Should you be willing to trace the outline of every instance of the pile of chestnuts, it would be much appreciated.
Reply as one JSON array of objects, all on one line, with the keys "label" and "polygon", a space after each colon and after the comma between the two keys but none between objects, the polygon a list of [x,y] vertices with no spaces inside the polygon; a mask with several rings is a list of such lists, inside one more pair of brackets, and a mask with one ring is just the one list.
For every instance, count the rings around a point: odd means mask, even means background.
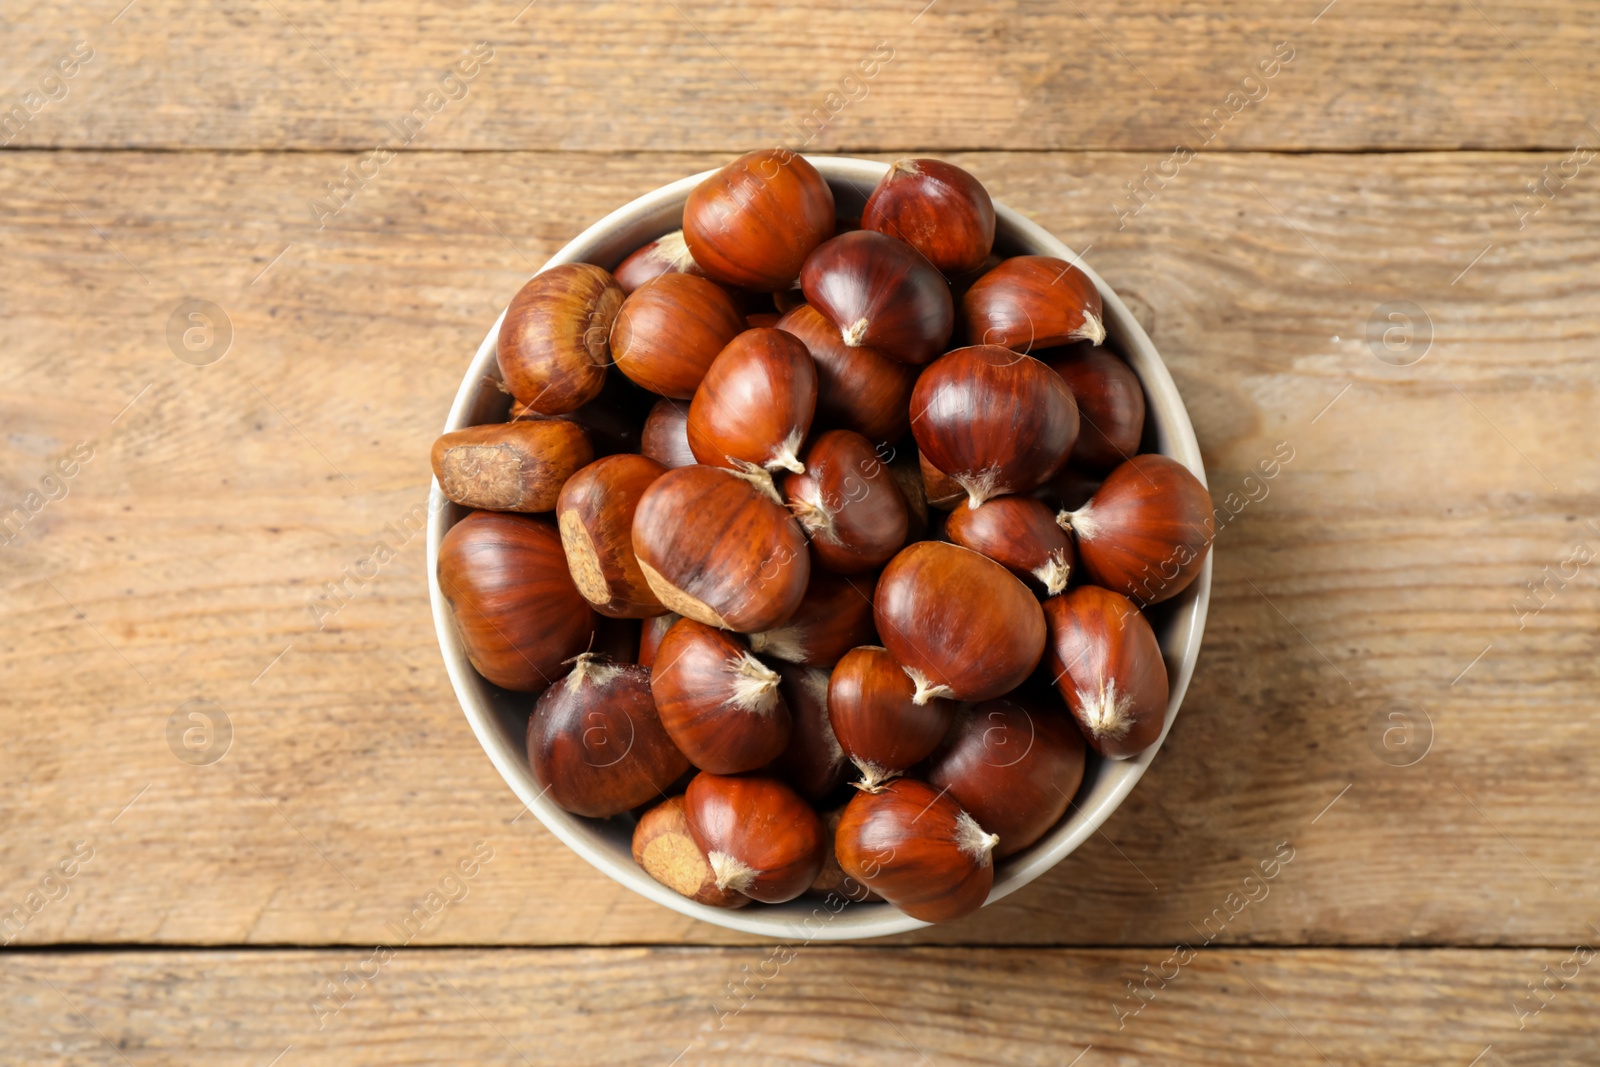
[{"label": "pile of chestnuts", "polygon": [[983,905],[999,861],[1033,845],[1063,817],[1085,776],[1086,747],[1106,760],[1136,756],[1160,737],[1169,696],[1165,664],[1144,609],[1180,593],[1199,573],[1212,537],[1212,506],[1204,486],[1177,461],[1141,451],[1146,401],[1134,371],[1106,347],[1100,294],[1083,272],[1056,257],[994,255],[995,206],[973,175],[938,159],[902,159],[878,182],[859,219],[838,219],[831,187],[805,159],[779,149],[746,154],[705,179],[688,197],[680,230],[640,247],[614,268],[568,263],[538,273],[512,299],[497,339],[510,420],[444,434],[433,447],[432,466],[444,495],[470,511],[442,539],[437,579],[471,663],[491,684],[534,697],[526,735],[531,771],[552,802],[579,816],[630,820],[635,858],[656,880],[699,903],[730,908],[817,893],[888,902],[921,921],[953,920]]}]

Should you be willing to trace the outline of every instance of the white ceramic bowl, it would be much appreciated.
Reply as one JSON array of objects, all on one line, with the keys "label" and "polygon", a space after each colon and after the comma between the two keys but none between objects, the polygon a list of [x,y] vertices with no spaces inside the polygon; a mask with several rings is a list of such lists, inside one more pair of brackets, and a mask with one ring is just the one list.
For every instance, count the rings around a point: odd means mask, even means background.
[{"label": "white ceramic bowl", "polygon": [[[436,480],[432,488],[426,552],[433,612],[445,664],[466,718],[497,770],[527,807],[555,836],[609,877],[672,910],[713,924],[775,939],[837,941],[895,934],[927,925],[885,904],[848,904],[836,911],[808,896],[780,906],[756,904],[733,911],[698,904],[657,883],[633,862],[626,820],[593,820],[569,814],[542,796],[526,759],[524,735],[531,698],[497,689],[480,677],[468,661],[436,579],[440,538],[466,511],[445,501]],[[1115,293],[1059,240],[1015,211],[997,202],[997,251],[1004,255],[1043,254],[1074,261],[1102,293],[1108,337],[1137,373],[1147,397],[1146,449],[1172,456],[1205,481],[1200,453],[1187,412],[1172,380],[1147,335]],[[1090,760],[1082,786],[1067,817],[1036,845],[1000,863],[989,904],[1033,881],[1088,839],[1130,792],[1158,751],[1161,741],[1138,757],[1127,761]],[[690,192],[710,171],[671,183],[633,201],[591,226],[554,255],[543,268],[581,260],[611,269],[638,247],[681,226],[682,209]],[[1170,700],[1162,735],[1164,741],[1187,688],[1199,650],[1210,592],[1212,567],[1209,555],[1198,579],[1178,597],[1160,607],[1153,620],[1170,675]],[[503,312],[469,364],[445,426],[445,432],[506,418],[508,399],[492,383],[500,377],[495,348]],[[831,185],[842,216],[860,215],[865,199],[887,168],[885,163],[847,157],[806,157]]]}]

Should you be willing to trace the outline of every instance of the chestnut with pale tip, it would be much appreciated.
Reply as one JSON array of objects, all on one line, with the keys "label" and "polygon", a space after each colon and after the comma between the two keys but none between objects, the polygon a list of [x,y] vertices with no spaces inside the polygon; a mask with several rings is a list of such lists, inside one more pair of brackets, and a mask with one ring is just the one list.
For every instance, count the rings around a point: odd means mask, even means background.
[{"label": "chestnut with pale tip", "polygon": [[913,366],[927,363],[946,348],[953,326],[954,309],[947,281],[929,261],[907,243],[880,233],[864,230],[842,234],[820,246],[806,261],[800,281],[808,303],[836,327],[845,346],[852,348],[866,346]]},{"label": "chestnut with pale tip", "polygon": [[589,653],[577,656],[568,674],[541,695],[527,724],[526,743],[532,774],[546,795],[567,812],[599,819],[624,812],[657,796],[689,768],[689,762],[668,737],[657,714],[651,691],[649,670],[637,666],[612,663]]},{"label": "chestnut with pale tip", "polygon": [[862,227],[906,241],[945,275],[957,275],[979,268],[988,257],[994,241],[996,218],[992,200],[984,187],[972,174],[952,164],[936,159],[917,158],[897,160],[882,177],[868,199],[863,212]]},{"label": "chestnut with pale tip", "polygon": [[1071,454],[1070,463],[1092,473],[1105,473],[1137,453],[1142,439],[1145,415],[1145,398],[1138,378],[1126,362],[1107,350],[1080,343],[1043,354],[1042,360],[1066,381],[1077,402],[1081,421],[1080,432]]},{"label": "chestnut with pale tip", "polygon": [[1039,500],[1020,496],[993,497],[975,508],[958,507],[951,511],[945,523],[945,536],[954,543],[977,552],[1001,564],[1019,578],[1037,584],[1048,595],[1058,594],[1067,588],[1074,559],[1073,543],[1058,524],[1055,512]]},{"label": "chestnut with pale tip", "polygon": [[788,783],[809,802],[817,804],[838,793],[845,782],[851,766],[835,735],[830,722],[828,700],[830,677],[828,671],[790,663],[781,663],[776,667],[781,679],[780,690],[791,713],[793,724],[788,744],[766,769]]},{"label": "chestnut with pale tip", "polygon": [[556,506],[558,524],[569,569],[579,592],[603,615],[620,618],[645,618],[667,611],[647,583],[633,549],[632,526],[638,504],[647,488],[667,469],[643,455],[622,454],[598,460],[574,474],[562,488]]},{"label": "chestnut with pale tip", "polygon": [[767,774],[731,777],[702,772],[689,783],[685,795],[685,809],[692,836],[709,859],[717,889],[730,889],[765,903],[782,903],[800,895],[814,882],[822,867],[827,834],[816,812],[790,786]]},{"label": "chestnut with pale tip", "polygon": [[939,696],[977,702],[1006,694],[1023,682],[1038,664],[1045,647],[1045,622],[1040,606],[1028,588],[1001,565],[969,549],[942,542],[924,541],[906,547],[885,567],[876,590],[874,620],[883,645],[917,685],[914,699],[920,703]]},{"label": "chestnut with pale tip", "polygon": [[698,461],[689,446],[687,432],[688,402],[664,398],[655,403],[648,414],[642,430],[640,448],[641,453],[669,469],[696,465]]},{"label": "chestnut with pale tip", "polygon": [[726,285],[763,292],[776,292],[791,288],[810,252],[835,233],[835,203],[830,187],[813,166],[802,157],[779,147],[747,153],[707,177],[690,193],[683,212],[683,235],[689,250],[706,276]]},{"label": "chestnut with pale tip", "polygon": [[947,741],[931,759],[925,776],[930,786],[945,791],[981,825],[999,836],[995,857],[1009,856],[1035,843],[1062,819],[1082,781],[1085,764],[1085,741],[1067,709],[1016,694],[960,709]]},{"label": "chestnut with pale tip", "polygon": [[657,882],[698,903],[725,908],[739,908],[749,903],[752,899],[730,889],[718,889],[708,858],[694,841],[686,816],[683,796],[673,796],[661,802],[641,816],[632,835],[631,849],[634,860]]},{"label": "chestnut with pale tip", "polygon": [[635,512],[632,534],[634,551],[650,589],[667,609],[708,625],[749,633],[776,629],[793,615],[802,601],[810,576],[810,558],[804,534],[780,500],[765,472],[736,472],[702,465],[668,471],[646,489]]},{"label": "chestnut with pale tip", "polygon": [[594,458],[588,435],[577,425],[564,419],[542,419],[480,425],[442,435],[435,441],[431,456],[433,471],[446,498],[465,507],[497,511],[540,512],[552,510],[566,480]]},{"label": "chestnut with pale tip", "polygon": [[748,635],[752,650],[764,656],[814,667],[833,667],[851,648],[877,640],[873,620],[873,599],[877,575],[843,576],[812,566],[806,593],[794,614],[779,628]]},{"label": "chestnut with pale tip", "polygon": [[1135,456],[1116,468],[1082,507],[1059,514],[1058,523],[1074,535],[1083,571],[1093,583],[1117,591],[1143,607],[1168,600],[1188,587],[1201,572],[1213,537],[1214,521],[1211,498],[1204,485],[1184,465],[1169,457],[1154,453]]},{"label": "chestnut with pale tip", "polygon": [[829,681],[828,710],[834,734],[842,750],[861,773],[856,788],[872,792],[930,755],[945,737],[956,706],[952,701],[936,697],[917,702],[917,687],[910,676],[884,647],[863,645],[848,652],[834,668]]},{"label": "chestnut with pale tip", "polygon": [[1045,256],[1027,255],[1008,258],[971,285],[961,300],[969,344],[996,344],[1027,353],[1080,340],[1099,346],[1106,338],[1101,294],[1085,273],[1063,259]]},{"label": "chestnut with pale tip", "polygon": [[785,475],[781,487],[789,507],[809,536],[817,564],[841,574],[854,574],[882,566],[906,543],[909,519],[904,498],[870,442],[860,434],[849,430],[831,430],[816,436],[804,453],[803,472]]},{"label": "chestnut with pale tip", "polygon": [[917,375],[916,368],[887,356],[869,346],[850,347],[845,344],[838,329],[811,306],[803,303],[784,313],[775,326],[801,340],[815,361],[819,385],[814,423],[824,428],[854,429],[875,443],[898,441],[909,429],[909,400]]},{"label": "chestnut with pale tip", "polygon": [[811,427],[817,398],[817,370],[802,341],[778,329],[758,328],[740,333],[714,360],[693,396],[688,415],[687,433],[691,451],[702,464],[729,468],[804,471],[798,453]]},{"label": "chestnut with pale tip", "polygon": [[835,837],[836,854],[843,871],[913,918],[932,923],[954,920],[979,909],[987,898],[994,879],[994,850],[999,841],[950,797],[915,779],[901,778],[890,782],[879,792],[858,792],[845,809]]},{"label": "chestnut with pale tip", "polygon": [[1048,479],[1065,463],[1080,430],[1076,401],[1063,379],[1037,359],[989,344],[953,350],[933,363],[920,376],[912,394],[912,430],[919,452],[932,466],[960,484],[967,493],[969,506],[976,507],[993,496],[1028,492]]},{"label": "chestnut with pale tip", "polygon": [[609,272],[587,263],[570,263],[548,268],[525,284],[508,306],[497,339],[498,362],[506,388],[519,400],[540,414],[557,415],[574,411],[600,394],[611,361],[608,337],[625,295]]},{"label": "chestnut with pale tip", "polygon": [[690,252],[682,230],[678,229],[650,242],[631,253],[613,272],[615,279],[624,292],[630,294],[650,281],[667,274],[704,275]]},{"label": "chestnut with pale tip", "polygon": [[754,770],[777,758],[791,739],[792,714],[780,690],[780,675],[754,656],[744,638],[683,618],[661,639],[651,671],[650,686],[665,732],[696,767],[725,775]]},{"label": "chestnut with pale tip", "polygon": [[676,273],[663,275],[639,287],[622,303],[610,331],[610,353],[617,369],[630,380],[653,393],[676,399],[691,399],[713,361],[731,340],[746,329],[745,317],[730,294],[718,284],[693,274]]},{"label": "chestnut with pale tip", "polygon": [[1091,746],[1104,758],[1123,759],[1139,755],[1159,739],[1164,723],[1169,693],[1167,672],[1158,642],[1149,623],[1130,599],[1097,586],[1083,586],[1044,602],[1044,611],[1049,627],[1046,667]]},{"label": "chestnut with pale tip", "polygon": [[565,673],[561,665],[590,647],[599,618],[572,582],[555,523],[543,519],[477,510],[450,527],[440,543],[436,574],[454,625],[471,664],[489,682],[512,691],[539,693]]}]

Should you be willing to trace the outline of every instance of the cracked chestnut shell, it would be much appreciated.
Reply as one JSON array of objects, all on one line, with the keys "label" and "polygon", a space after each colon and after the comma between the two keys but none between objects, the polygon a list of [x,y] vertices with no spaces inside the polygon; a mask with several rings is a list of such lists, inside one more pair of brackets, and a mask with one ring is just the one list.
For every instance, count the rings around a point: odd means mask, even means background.
[{"label": "cracked chestnut shell", "polygon": [[835,205],[831,189],[814,167],[802,157],[779,147],[748,153],[726,165],[700,183],[689,195],[683,213],[683,234],[690,253],[707,277],[727,285],[763,292],[776,292],[790,288],[811,251],[835,233]]},{"label": "cracked chestnut shell", "polygon": [[921,366],[944,351],[953,329],[954,309],[947,281],[927,259],[905,242],[880,233],[864,230],[842,234],[821,245],[805,262],[800,281],[808,303],[836,327],[845,346],[852,348],[868,346],[905,363]]},{"label": "cracked chestnut shell", "polygon": [[1083,586],[1044,602],[1044,613],[1050,630],[1045,665],[1091,746],[1105,758],[1130,758],[1149,748],[1161,736],[1168,700],[1168,678],[1160,647],[1150,625],[1133,602],[1115,592],[1095,586]]},{"label": "cracked chestnut shell", "polygon": [[692,837],[708,857],[718,889],[732,889],[761,902],[781,903],[800,895],[813,883],[821,869],[827,834],[817,814],[791,787],[774,777],[763,775],[730,777],[703,772],[690,781],[685,794],[685,809]]},{"label": "cracked chestnut shell", "polygon": [[969,344],[993,344],[1027,352],[1083,340],[1099,346],[1105,339],[1103,304],[1099,291],[1085,273],[1066,261],[1055,257],[1029,255],[1007,258],[972,285],[963,297],[962,308]]},{"label": "cracked chestnut shell", "polygon": [[589,263],[571,263],[554,266],[534,276],[511,300],[497,338],[498,362],[505,386],[517,399],[539,414],[560,415],[574,411],[600,394],[610,362],[609,333],[625,296],[610,273]]},{"label": "cracked chestnut shell", "polygon": [[950,163],[935,159],[916,158],[896,160],[877,185],[863,208],[862,228],[893,236],[908,243],[945,275],[957,275],[979,268],[990,254],[994,239],[996,221],[993,202],[983,185],[970,173]]}]

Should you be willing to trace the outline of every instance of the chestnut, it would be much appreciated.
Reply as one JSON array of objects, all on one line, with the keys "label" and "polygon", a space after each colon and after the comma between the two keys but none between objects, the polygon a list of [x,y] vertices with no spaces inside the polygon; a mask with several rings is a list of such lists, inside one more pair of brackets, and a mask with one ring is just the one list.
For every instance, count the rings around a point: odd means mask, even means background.
[{"label": "chestnut", "polygon": [[685,809],[692,837],[709,858],[717,888],[734,890],[761,902],[781,903],[800,895],[813,883],[821,869],[827,834],[814,810],[790,787],[774,777],[759,775],[729,777],[703,772],[690,781],[685,794]]},{"label": "chestnut", "polygon": [[441,435],[434,443],[431,456],[433,471],[446,498],[465,507],[499,511],[542,512],[552,510],[565,481],[594,458],[588,435],[573,422],[562,419],[543,419],[479,425]]},{"label": "chestnut", "polygon": [[1142,439],[1146,406],[1140,381],[1128,364],[1114,354],[1086,343],[1078,343],[1045,354],[1043,358],[1047,365],[1066,381],[1077,402],[1081,420],[1080,432],[1070,457],[1071,464],[1093,473],[1105,473],[1137,453]]},{"label": "chestnut", "polygon": [[1016,853],[1037,841],[1061,819],[1081,783],[1085,766],[1085,741],[1076,724],[1059,705],[1052,707],[1016,695],[962,708],[945,743],[931,761],[925,776],[931,786],[943,790],[983,826],[999,837],[996,858]]},{"label": "chestnut", "polygon": [[842,574],[852,574],[882,566],[905,544],[909,520],[904,498],[867,438],[851,430],[830,430],[816,437],[804,454],[803,472],[784,476],[782,490],[790,508],[808,534],[818,565]]},{"label": "chestnut", "polygon": [[925,541],[906,547],[888,564],[880,578],[875,597],[874,619],[884,646],[916,683],[915,701],[922,702],[941,695],[972,702],[1007,694],[1028,677],[1040,660],[1045,644],[1045,622],[1038,603],[1024,585],[1001,565],[975,552],[948,543]]},{"label": "chestnut", "polygon": [[560,533],[570,572],[580,593],[603,615],[621,618],[643,618],[667,611],[652,591],[641,570],[632,546],[632,525],[637,506],[646,489],[667,470],[661,464],[641,455],[623,454],[600,459],[574,474],[562,488],[556,508]]},{"label": "chestnut", "polygon": [[716,358],[694,394],[689,411],[687,430],[690,448],[700,463],[719,467],[803,470],[798,453],[811,425],[817,397],[817,368],[802,342],[786,332],[770,328],[748,330],[738,335]]},{"label": "chestnut", "polygon": [[643,454],[668,468],[691,466],[698,462],[689,447],[687,434],[688,404],[677,400],[662,398],[652,407],[643,426],[640,449]]},{"label": "chestnut", "polygon": [[859,792],[846,807],[835,836],[837,858],[843,871],[913,918],[930,923],[956,919],[979,909],[987,898],[994,879],[993,851],[998,841],[952,798],[919,781],[902,778],[888,783],[880,792]]},{"label": "chestnut", "polygon": [[1182,463],[1160,454],[1139,454],[1116,467],[1086,504],[1058,516],[1059,523],[1074,534],[1083,571],[1091,582],[1116,591],[1145,606],[1167,600],[1189,586],[1201,570],[1213,536],[1214,522],[1211,499],[1204,485]]},{"label": "chestnut", "polygon": [[851,650],[836,665],[830,677],[828,704],[830,720],[840,747],[862,773],[857,788],[875,792],[882,784],[926,758],[939,746],[950,725],[955,706],[951,701],[934,697],[919,704],[915,699],[917,688],[907,673],[886,649],[878,646],[863,646]]},{"label": "chestnut", "polygon": [[646,618],[642,622],[636,662],[642,667],[653,667],[660,643],[670,629],[681,617],[673,612]]},{"label": "chestnut", "polygon": [[1082,340],[1098,346],[1105,340],[1102,300],[1098,289],[1081,270],[1060,258],[1030,255],[1007,258],[972,285],[963,297],[962,308],[969,344],[994,344],[1026,352]]},{"label": "chestnut", "polygon": [[682,796],[673,796],[655,806],[640,817],[632,836],[632,853],[635,860],[652,878],[683,896],[702,904],[726,908],[737,908],[750,903],[750,898],[729,889],[719,889],[705,853],[695,843],[689,828]]},{"label": "chestnut", "polygon": [[921,374],[912,394],[912,430],[920,453],[938,470],[950,476],[967,491],[969,506],[976,507],[992,496],[1027,492],[1048,479],[1065,462],[1077,436],[1079,423],[1076,401],[1063,379],[1038,360],[992,344],[957,349],[941,357]]},{"label": "chestnut", "polygon": [[1068,464],[1033,491],[1031,495],[1053,508],[1060,510],[1075,510],[1090,500],[1101,484],[1101,478],[1076,466],[1069,460]]},{"label": "chestnut", "polygon": [[689,195],[683,212],[683,234],[690,252],[706,276],[725,285],[772,293],[791,288],[810,252],[835,232],[835,206],[831,188],[807,160],[780,147],[742,155],[701,182]]},{"label": "chestnut", "polygon": [[676,623],[661,641],[651,671],[650,686],[665,732],[696,767],[725,775],[756,769],[776,758],[790,741],[792,715],[779,690],[780,676],[751,654],[745,639],[686,618]]},{"label": "chestnut", "polygon": [[567,263],[546,269],[527,282],[511,301],[500,328],[497,343],[498,364],[506,387],[516,398],[540,414],[557,415],[574,411],[599,395],[610,360],[608,337],[625,295],[609,273],[588,263]]},{"label": "chestnut", "polygon": [[847,348],[870,347],[892,358],[917,366],[928,362],[944,350],[950,338],[954,312],[948,283],[933,265],[906,242],[868,230],[848,232],[823,243],[808,258],[801,273],[801,285],[809,304],[834,325]]},{"label": "chestnut", "polygon": [[1039,500],[1021,496],[993,497],[975,508],[957,507],[949,514],[944,527],[945,536],[953,543],[980,553],[1001,564],[1024,581],[1033,580],[1049,595],[1059,594],[1067,587],[1074,556],[1072,543],[1056,521],[1056,513]]},{"label": "chestnut", "polygon": [[555,524],[544,519],[476,510],[459,521],[441,538],[436,577],[470,662],[489,682],[509,690],[538,693],[563,674],[561,664],[586,650],[595,635],[597,616],[572,582]]},{"label": "chestnut", "polygon": [[966,502],[968,498],[966,490],[952,478],[936,468],[919,451],[918,463],[925,499],[930,507],[948,512]]},{"label": "chestnut", "polygon": [[651,590],[667,609],[709,625],[750,633],[774,629],[789,619],[801,603],[811,572],[805,537],[762,471],[744,475],[712,467],[694,466],[668,471],[646,489],[635,513],[632,534],[634,550]]},{"label": "chestnut", "polygon": [[621,618],[601,615],[597,620],[596,633],[590,650],[591,654],[618,664],[637,664],[642,633],[641,619]]},{"label": "chestnut", "polygon": [[992,199],[981,183],[970,173],[952,164],[936,159],[904,159],[896,161],[879,181],[863,210],[862,227],[905,240],[945,275],[960,275],[984,264],[994,243],[996,220]]},{"label": "chestnut", "polygon": [[807,892],[813,895],[827,897],[834,896],[857,903],[882,902],[882,898],[854,879],[846,875],[838,862],[834,845],[836,831],[845,809],[841,806],[821,815],[826,836],[823,867]]},{"label": "chestnut", "polygon": [[650,673],[646,668],[610,663],[590,654],[579,655],[565,678],[545,690],[536,703],[526,731],[527,751],[534,778],[555,803],[571,813],[591,817],[618,815],[657,796],[689,768],[689,761],[673,744],[659,719],[651,693]]},{"label": "chestnut", "polygon": [[1163,729],[1169,693],[1166,668],[1152,628],[1133,602],[1113,591],[1094,586],[1083,586],[1045,601],[1044,611],[1049,627],[1046,666],[1087,739],[1101,756],[1120,759],[1137,755],[1155,743]]},{"label": "chestnut", "polygon": [[560,419],[575,424],[583,429],[592,444],[595,458],[640,451],[640,419],[648,405],[639,403],[645,395],[622,375],[608,375],[600,393],[595,399],[572,412],[556,416],[540,414],[513,397],[508,421]]},{"label": "chestnut", "polygon": [[889,463],[889,471],[907,506],[908,524],[907,541],[923,539],[928,529],[929,519],[929,501],[919,458],[913,450],[910,454],[895,456]]},{"label": "chestnut", "polygon": [[687,246],[683,232],[679,229],[650,242],[631,253],[613,272],[616,281],[626,294],[630,294],[652,280],[667,274],[704,275]]},{"label": "chestnut", "polygon": [[876,575],[843,576],[813,567],[805,593],[795,613],[777,629],[750,634],[749,640],[753,651],[769,657],[815,667],[831,667],[852,648],[878,639],[873,622],[873,595],[876,583]]},{"label": "chestnut", "polygon": [[621,305],[610,331],[610,352],[617,369],[634,383],[656,394],[677,399],[691,399],[709,367],[726,345],[746,328],[745,319],[731,295],[718,284],[693,274],[676,273],[663,275],[637,288]]},{"label": "chestnut", "polygon": [[851,766],[839,744],[830,723],[828,701],[830,678],[828,671],[790,663],[779,664],[780,689],[790,710],[793,724],[788,745],[766,769],[789,783],[807,801],[816,804],[837,793],[844,784]]},{"label": "chestnut", "polygon": [[818,388],[815,422],[825,428],[838,427],[857,431],[876,444],[900,440],[909,428],[909,404],[917,370],[868,346],[852,347],[846,346],[838,330],[812,306],[803,303],[783,314],[775,327],[799,338],[809,351],[816,365]]}]

